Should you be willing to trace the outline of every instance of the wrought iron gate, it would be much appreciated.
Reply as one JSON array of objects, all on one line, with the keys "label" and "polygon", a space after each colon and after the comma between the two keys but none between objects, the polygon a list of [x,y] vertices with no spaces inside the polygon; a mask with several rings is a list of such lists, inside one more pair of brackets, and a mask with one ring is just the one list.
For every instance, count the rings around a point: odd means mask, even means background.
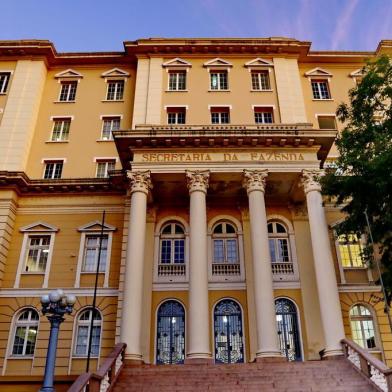
[{"label": "wrought iron gate", "polygon": [[231,300],[223,300],[217,304],[214,311],[214,328],[215,350],[215,363],[235,363],[244,362],[243,338],[241,309],[237,303]]},{"label": "wrought iron gate", "polygon": [[183,306],[177,301],[170,300],[162,304],[158,309],[157,322],[157,341],[156,364],[179,364],[184,362],[185,356],[185,314]]},{"label": "wrought iron gate", "polygon": [[301,350],[299,329],[298,326],[298,320],[296,307],[293,302],[287,299],[282,298],[275,301],[276,315],[279,343],[281,351],[287,358],[290,361],[298,361],[302,359]]}]

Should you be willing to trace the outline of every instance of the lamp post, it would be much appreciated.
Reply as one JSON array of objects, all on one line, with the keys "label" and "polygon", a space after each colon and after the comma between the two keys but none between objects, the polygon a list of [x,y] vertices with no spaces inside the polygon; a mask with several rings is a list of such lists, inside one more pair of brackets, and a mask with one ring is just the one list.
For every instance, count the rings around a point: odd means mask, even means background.
[{"label": "lamp post", "polygon": [[76,301],[76,297],[73,295],[65,295],[62,289],[53,290],[49,295],[44,295],[41,297],[42,311],[43,314],[49,314],[47,317],[51,325],[49,342],[47,354],[44,378],[43,385],[39,392],[55,392],[53,385],[55,367],[56,353],[60,325],[65,319],[63,315],[72,313],[73,307]]}]

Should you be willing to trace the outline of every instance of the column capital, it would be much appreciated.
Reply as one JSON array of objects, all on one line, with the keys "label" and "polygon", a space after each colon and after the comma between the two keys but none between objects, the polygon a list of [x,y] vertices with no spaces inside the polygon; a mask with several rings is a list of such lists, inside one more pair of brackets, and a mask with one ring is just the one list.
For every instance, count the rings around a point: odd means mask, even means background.
[{"label": "column capital", "polygon": [[209,185],[210,170],[205,170],[201,171],[197,170],[193,171],[187,170],[186,171],[187,186],[189,190],[189,194],[195,191],[200,191],[206,193]]},{"label": "column capital", "polygon": [[253,191],[260,191],[264,193],[266,184],[266,179],[268,175],[268,169],[256,170],[251,170],[245,169],[243,172],[243,187],[246,189],[248,194]]},{"label": "column capital", "polygon": [[138,192],[142,192],[146,194],[148,194],[149,190],[151,190],[153,186],[151,180],[151,173],[148,169],[147,171],[137,171],[133,172],[131,171],[127,171],[127,178],[129,179],[130,185],[130,193]]},{"label": "column capital", "polygon": [[304,189],[306,195],[309,192],[314,191],[321,192],[321,188],[320,179],[323,175],[325,175],[324,171],[320,169],[303,169],[302,171],[301,184],[301,185]]}]

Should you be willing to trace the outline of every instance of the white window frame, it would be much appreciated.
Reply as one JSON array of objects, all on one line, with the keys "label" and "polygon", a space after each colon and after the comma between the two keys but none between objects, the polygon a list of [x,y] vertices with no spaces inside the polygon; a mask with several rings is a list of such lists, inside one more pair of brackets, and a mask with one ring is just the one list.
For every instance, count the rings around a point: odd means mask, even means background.
[{"label": "white window frame", "polygon": [[123,118],[123,115],[121,114],[115,114],[111,115],[109,114],[107,115],[101,115],[100,118],[102,122],[101,129],[100,139],[97,140],[102,141],[112,141],[114,140],[112,132],[113,131],[112,127],[111,129],[109,138],[104,138],[103,134],[104,130],[105,121],[109,120],[118,119],[119,119],[120,126],[119,130],[121,127],[121,122]]},{"label": "white window frame", "polygon": [[[50,119],[53,122],[52,129],[49,141],[54,143],[59,142],[57,143],[62,143],[69,142],[69,136],[71,128],[72,121],[74,120],[74,116],[70,115],[66,115],[64,116],[51,116]],[[67,139],[63,139],[53,140],[53,134],[56,122],[63,120],[63,123],[61,127],[61,135],[63,134],[64,122],[64,120],[68,120],[70,123],[70,125]]]},{"label": "white window frame", "polygon": [[[232,105],[208,105],[208,108],[210,117],[210,121],[211,125],[227,125],[231,124],[231,119]],[[212,123],[212,113],[214,110],[212,109],[220,109],[220,108],[224,109],[228,109],[229,117],[229,122],[227,123],[222,123],[221,120],[221,114],[219,117],[219,123]],[[223,112],[218,112],[221,113]]]},{"label": "white window frame", "polygon": [[[154,237],[154,283],[163,283],[167,284],[167,288],[170,289],[170,284],[173,284],[173,287],[176,287],[176,283],[183,283],[189,281],[189,226],[187,222],[182,218],[178,216],[168,216],[163,219],[157,223],[155,230]],[[160,241],[161,231],[164,226],[170,222],[175,222],[179,224],[184,228],[185,242],[185,275],[179,276],[159,276],[158,272],[158,268],[160,261]]]},{"label": "white window frame", "polygon": [[[230,91],[229,78],[229,70],[227,69],[209,69],[209,90],[207,91],[213,92],[226,91]],[[217,88],[215,89],[212,88],[212,74],[216,74],[220,75],[221,74],[225,74],[226,76],[227,87],[226,88],[222,88],[222,83],[221,78],[222,77],[218,76],[217,81]]]},{"label": "white window frame", "polygon": [[[209,268],[208,269],[208,274],[209,282],[245,282],[245,269],[244,254],[243,233],[241,223],[237,219],[232,216],[228,215],[219,215],[208,221],[207,232],[208,251],[207,255]],[[212,271],[214,254],[213,253],[213,230],[218,223],[221,222],[228,223],[235,227],[236,233],[238,249],[238,254],[240,270],[240,274],[231,276],[229,275],[213,275]]]},{"label": "white window frame", "polygon": [[0,75],[5,75],[6,73],[7,77],[4,80],[2,84],[0,86],[0,95],[6,95],[9,88],[10,84],[11,77],[13,73],[13,71],[5,70],[0,70]]},{"label": "white window frame", "polygon": [[[57,101],[55,102],[64,103],[72,103],[76,102],[76,98],[78,83],[79,85],[79,80],[71,80],[59,79],[60,87],[60,89]],[[73,100],[71,100],[69,99],[71,91],[71,87],[68,88],[68,91],[66,95],[67,100],[61,100],[62,91],[64,86],[67,85],[72,85],[70,84],[74,84],[76,85],[75,92],[75,96]]]},{"label": "white window frame", "polygon": [[[44,158],[43,157],[42,162],[44,165],[42,178],[46,180],[55,180],[63,178],[62,175],[63,175],[64,165],[66,163],[66,159],[64,158]],[[61,176],[57,178],[53,178],[53,176],[49,177],[51,178],[46,178],[45,175],[46,169],[46,165],[52,163],[53,163],[57,164],[62,163],[62,167]],[[54,170],[52,174],[56,171]]]},{"label": "white window frame", "polygon": [[294,281],[299,282],[299,275],[297,254],[294,229],[292,223],[288,219],[283,216],[273,214],[275,215],[267,215],[267,225],[272,222],[276,222],[282,224],[286,228],[288,243],[288,247],[291,263],[293,267],[293,274],[285,274],[273,273],[273,281],[279,282],[288,281]]},{"label": "white window frame", "polygon": [[[72,359],[82,359],[87,357],[87,353],[84,355],[76,354],[76,349],[79,327],[79,319],[83,312],[90,310],[92,313],[93,309],[89,305],[80,309],[75,316],[74,321],[74,325],[72,337],[71,356]],[[97,359],[98,363],[101,355],[104,320],[102,311],[96,307],[95,309],[99,314],[101,318],[100,323],[101,330],[100,331],[99,349],[97,355],[91,353],[91,358]],[[83,325],[88,326],[88,337],[90,333],[91,323],[90,317],[88,321],[82,321]],[[87,344],[86,351],[89,349]],[[92,325],[94,326],[95,321]]]},{"label": "white window frame", "polygon": [[[273,91],[271,85],[271,76],[270,78],[271,69],[263,69],[249,68],[251,80],[251,91],[258,92],[269,92]],[[269,88],[264,89],[262,86],[260,74],[266,74],[268,78],[268,82]],[[253,86],[253,74],[257,74],[257,83],[260,88],[254,89]]]},{"label": "white window frame", "polygon": [[[106,92],[105,100],[103,101],[110,102],[123,102],[124,100],[125,89],[126,79],[119,77],[121,78],[111,78],[106,80],[107,85]],[[108,99],[109,90],[110,84],[114,84],[112,83],[116,83],[115,91],[114,94],[114,98],[116,99]],[[123,83],[122,97],[120,98],[118,98],[118,90],[119,92],[118,83],[121,82]]]},{"label": "white window frame", "polygon": [[[330,86],[330,82],[328,78],[318,77],[314,76],[316,77],[309,78],[311,86],[312,100],[317,101],[329,101],[333,100],[332,97]],[[322,98],[320,83],[326,83],[327,88],[329,97],[327,98]],[[315,98],[314,96],[313,87],[313,83],[317,83],[317,89],[320,96],[320,98]]]},{"label": "white window frame", "polygon": [[[115,170],[116,160],[114,159],[98,159],[100,160],[96,160],[96,170],[95,177],[98,178],[109,178],[109,173],[108,175],[109,170],[109,168],[108,170],[109,164],[114,164],[113,170]],[[105,166],[105,175],[103,176],[98,176],[99,168],[103,163]]]},{"label": "white window frame", "polygon": [[[33,360],[37,349],[37,345],[40,326],[40,316],[39,311],[35,308],[31,306],[27,306],[20,309],[15,313],[12,322],[10,330],[6,353],[6,358],[4,358],[4,364],[3,375],[6,368],[6,363],[7,359],[24,359]],[[18,320],[22,313],[30,310],[35,311],[38,315],[38,319],[36,323],[37,329],[36,339],[34,349],[34,353],[30,355],[22,354],[13,354],[13,351],[16,331],[18,326],[22,326],[24,323],[23,321],[19,322],[21,324],[18,324]],[[35,322],[30,322],[30,324],[25,324],[30,326],[34,326]],[[23,350],[25,352],[25,346]]]},{"label": "white window frame", "polygon": [[[55,240],[55,235],[59,230],[58,228],[45,222],[38,221],[26,226],[22,227],[18,230],[23,234],[23,238],[21,250],[14,284],[14,288],[19,288],[22,275],[44,275],[44,278],[42,288],[47,288],[48,286],[49,275],[51,267],[54,246]],[[44,272],[31,272],[25,271],[25,266],[27,255],[29,239],[30,236],[50,236],[50,240],[48,258],[47,257],[46,267]]]},{"label": "white window frame", "polygon": [[[188,105],[165,105],[164,108],[166,112],[167,124],[170,125],[186,125],[187,115],[187,111],[189,107]],[[169,124],[169,113],[170,109],[174,110],[172,113],[176,113],[176,123],[172,124]],[[185,114],[185,122],[180,124],[178,122],[178,113],[180,112],[179,108],[180,109],[184,110]],[[179,111],[177,112],[175,111],[176,108]]]},{"label": "white window frame", "polygon": [[[275,105],[252,105],[252,109],[255,123],[257,125],[269,124],[273,124],[276,123],[275,114]],[[265,110],[265,112],[271,112],[272,114],[272,123],[265,123],[267,122],[258,123],[256,122],[255,113],[260,109],[268,109],[271,111]],[[264,116],[263,114],[263,118],[264,120]]]},{"label": "white window frame", "polygon": [[[168,79],[167,77],[168,82],[167,87],[167,91],[171,91],[178,92],[189,91],[187,90],[188,84],[188,68],[184,69],[167,69]],[[185,88],[183,89],[179,89],[179,76],[178,76],[180,73],[185,75]],[[171,75],[176,75],[175,87],[177,88],[171,90],[170,85],[170,79]]]},{"label": "white window frame", "polygon": [[[80,288],[81,275],[89,275],[94,274],[97,272],[82,271],[84,259],[86,240],[86,236],[91,235],[99,235],[101,232],[101,222],[97,220],[84,225],[78,228],[78,230],[81,234],[79,250],[78,258],[76,275],[74,287],[76,288]],[[107,251],[107,255],[106,266],[105,271],[100,271],[99,274],[104,274],[104,278],[103,287],[105,288],[109,287],[110,266],[111,258],[112,247],[113,237],[113,232],[117,230],[117,227],[105,223],[103,233],[108,236]]]}]

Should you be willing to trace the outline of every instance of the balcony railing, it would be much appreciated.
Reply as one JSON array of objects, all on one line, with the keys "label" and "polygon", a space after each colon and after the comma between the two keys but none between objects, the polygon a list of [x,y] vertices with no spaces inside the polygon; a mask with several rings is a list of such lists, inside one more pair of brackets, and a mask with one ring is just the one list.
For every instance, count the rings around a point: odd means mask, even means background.
[{"label": "balcony railing", "polygon": [[362,348],[357,344],[347,339],[343,339],[341,342],[343,347],[344,353],[346,357],[358,371],[364,375],[381,391],[385,392],[392,391],[392,369],[388,368],[385,364]]},{"label": "balcony railing", "polygon": [[212,263],[212,275],[215,276],[231,276],[240,275],[241,271],[240,270],[240,264],[238,263]]},{"label": "balcony railing", "polygon": [[174,277],[185,276],[186,274],[186,265],[184,264],[159,264],[158,267],[158,276],[161,277]]},{"label": "balcony railing", "polygon": [[270,265],[272,265],[272,273],[275,275],[293,275],[294,273],[294,267],[293,263],[288,262],[276,263],[278,262],[274,262]]}]

